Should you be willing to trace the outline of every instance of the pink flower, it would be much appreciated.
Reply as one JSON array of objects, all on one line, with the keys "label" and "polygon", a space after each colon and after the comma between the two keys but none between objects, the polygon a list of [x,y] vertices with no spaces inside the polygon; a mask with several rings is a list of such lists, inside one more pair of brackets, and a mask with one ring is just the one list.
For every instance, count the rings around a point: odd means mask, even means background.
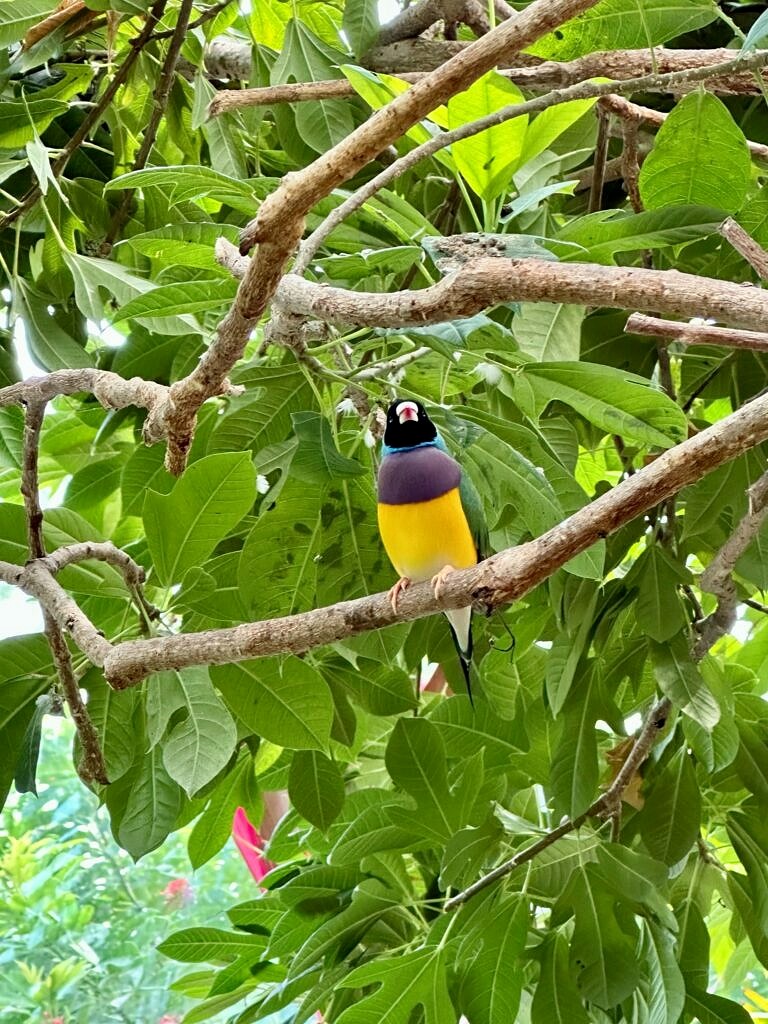
[{"label": "pink flower", "polygon": [[160,1024],[180,1024],[181,1020],[181,1017],[171,1014],[164,1014],[157,1023]]},{"label": "pink flower", "polygon": [[167,907],[177,908],[191,902],[194,898],[194,894],[193,889],[188,880],[184,878],[178,878],[170,881],[162,891]]},{"label": "pink flower", "polygon": [[238,807],[234,815],[232,832],[234,840],[250,871],[257,883],[274,867],[273,863],[267,860],[262,856],[264,841],[249,819],[243,807]]}]

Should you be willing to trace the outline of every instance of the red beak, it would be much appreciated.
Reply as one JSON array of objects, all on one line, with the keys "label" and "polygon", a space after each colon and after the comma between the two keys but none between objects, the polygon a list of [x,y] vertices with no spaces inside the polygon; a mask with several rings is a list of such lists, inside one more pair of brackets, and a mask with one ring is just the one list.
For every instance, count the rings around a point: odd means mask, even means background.
[{"label": "red beak", "polygon": [[403,424],[408,421],[418,421],[418,409],[413,403],[407,402],[409,403],[403,403],[397,410],[398,419],[401,424]]}]

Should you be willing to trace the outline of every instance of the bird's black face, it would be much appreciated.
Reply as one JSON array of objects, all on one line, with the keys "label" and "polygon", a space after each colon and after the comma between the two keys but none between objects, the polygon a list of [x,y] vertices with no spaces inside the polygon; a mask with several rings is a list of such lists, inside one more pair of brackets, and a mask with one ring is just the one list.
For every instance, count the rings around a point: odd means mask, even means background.
[{"label": "bird's black face", "polygon": [[437,431],[421,403],[406,399],[396,399],[390,406],[387,413],[387,423],[384,436],[384,444],[392,448],[407,448],[434,441],[437,435]]}]

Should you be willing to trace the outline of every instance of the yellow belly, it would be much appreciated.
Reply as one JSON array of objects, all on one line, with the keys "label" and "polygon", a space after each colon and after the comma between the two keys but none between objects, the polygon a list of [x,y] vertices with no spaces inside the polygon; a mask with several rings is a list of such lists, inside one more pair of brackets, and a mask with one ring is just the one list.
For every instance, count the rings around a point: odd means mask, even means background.
[{"label": "yellow belly", "polygon": [[378,520],[381,537],[388,556],[399,575],[417,581],[429,579],[448,564],[458,569],[469,567],[477,563],[477,553],[463,509],[457,488],[435,499],[418,503],[394,505],[379,503],[378,508]]}]

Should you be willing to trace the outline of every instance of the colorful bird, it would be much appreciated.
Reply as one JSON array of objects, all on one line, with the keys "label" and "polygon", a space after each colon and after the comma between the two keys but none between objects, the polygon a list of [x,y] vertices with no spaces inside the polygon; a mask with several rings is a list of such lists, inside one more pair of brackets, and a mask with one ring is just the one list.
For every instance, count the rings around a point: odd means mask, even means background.
[{"label": "colorful bird", "polygon": [[[488,532],[479,495],[468,476],[448,453],[445,443],[421,404],[411,400],[397,399],[389,406],[378,478],[378,520],[380,533],[387,555],[401,577],[388,593],[395,612],[399,594],[412,583],[430,579],[438,599],[447,574],[474,565],[488,553]],[[464,673],[468,694],[471,702],[470,668],[472,655],[471,606],[446,612]]]}]

